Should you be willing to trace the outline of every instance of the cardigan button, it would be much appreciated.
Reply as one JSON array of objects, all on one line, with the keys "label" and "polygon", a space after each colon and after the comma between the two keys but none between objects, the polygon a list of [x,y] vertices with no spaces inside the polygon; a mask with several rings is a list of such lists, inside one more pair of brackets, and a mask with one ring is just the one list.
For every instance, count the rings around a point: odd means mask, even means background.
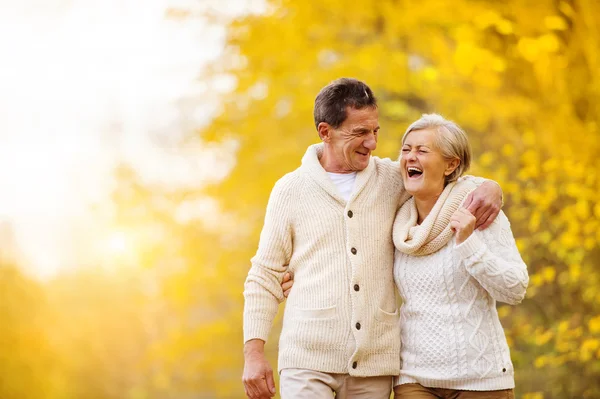
[{"label": "cardigan button", "polygon": [[505,372],[506,372],[506,368],[503,368],[502,371]]},{"label": "cardigan button", "polygon": [[349,218],[352,218],[353,217],[353,213],[350,209],[347,214]]},{"label": "cardigan button", "polygon": [[351,253],[354,255],[356,255],[357,251],[356,248],[351,248]]},{"label": "cardigan button", "polygon": [[356,329],[359,330],[361,329],[361,324],[357,322],[356,325]]},{"label": "cardigan button", "polygon": [[357,291],[359,291],[360,288],[358,284],[355,284],[354,286],[354,290]]},{"label": "cardigan button", "polygon": [[358,368],[357,367],[357,362],[355,362],[357,361],[353,362],[352,367],[354,369]]}]

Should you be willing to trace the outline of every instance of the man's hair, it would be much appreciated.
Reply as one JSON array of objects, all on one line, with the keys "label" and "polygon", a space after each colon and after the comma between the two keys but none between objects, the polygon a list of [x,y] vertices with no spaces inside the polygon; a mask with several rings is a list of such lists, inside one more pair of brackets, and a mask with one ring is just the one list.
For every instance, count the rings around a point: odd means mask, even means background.
[{"label": "man's hair", "polygon": [[319,123],[325,122],[337,129],[344,121],[347,117],[346,107],[351,107],[355,109],[361,109],[367,107],[377,108],[377,101],[372,91],[364,82],[351,78],[341,78],[332,82],[326,86],[320,91],[315,100],[314,111],[314,118],[315,126],[318,130]]}]

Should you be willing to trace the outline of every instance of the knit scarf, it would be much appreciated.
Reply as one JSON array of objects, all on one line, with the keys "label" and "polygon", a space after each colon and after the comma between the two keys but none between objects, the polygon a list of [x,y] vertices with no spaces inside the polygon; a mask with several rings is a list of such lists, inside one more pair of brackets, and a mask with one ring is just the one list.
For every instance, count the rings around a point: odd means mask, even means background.
[{"label": "knit scarf", "polygon": [[415,256],[423,256],[436,252],[448,243],[454,234],[450,226],[451,215],[461,206],[469,193],[477,187],[472,181],[462,180],[458,182],[449,183],[440,195],[431,211],[422,223],[418,225],[418,213],[413,196],[397,211],[393,229],[393,239],[396,249],[403,253]]}]

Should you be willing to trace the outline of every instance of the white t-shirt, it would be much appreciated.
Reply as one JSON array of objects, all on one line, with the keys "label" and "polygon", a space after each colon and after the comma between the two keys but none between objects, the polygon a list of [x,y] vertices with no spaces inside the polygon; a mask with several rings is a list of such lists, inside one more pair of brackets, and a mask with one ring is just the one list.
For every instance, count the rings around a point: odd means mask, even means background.
[{"label": "white t-shirt", "polygon": [[338,190],[342,197],[347,201],[349,200],[354,190],[354,186],[356,178],[357,172],[347,173],[335,173],[327,172],[330,178],[336,186]]}]

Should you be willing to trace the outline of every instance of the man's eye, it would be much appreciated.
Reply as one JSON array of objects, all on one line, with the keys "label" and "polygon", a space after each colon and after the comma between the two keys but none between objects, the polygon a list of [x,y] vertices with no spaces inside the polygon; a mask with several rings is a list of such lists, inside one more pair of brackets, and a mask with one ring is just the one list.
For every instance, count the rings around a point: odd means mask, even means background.
[{"label": "man's eye", "polygon": [[427,153],[427,151],[423,150],[419,150],[419,153]]},{"label": "man's eye", "polygon": [[405,153],[409,152],[409,150],[405,148],[401,150],[404,154]]}]

